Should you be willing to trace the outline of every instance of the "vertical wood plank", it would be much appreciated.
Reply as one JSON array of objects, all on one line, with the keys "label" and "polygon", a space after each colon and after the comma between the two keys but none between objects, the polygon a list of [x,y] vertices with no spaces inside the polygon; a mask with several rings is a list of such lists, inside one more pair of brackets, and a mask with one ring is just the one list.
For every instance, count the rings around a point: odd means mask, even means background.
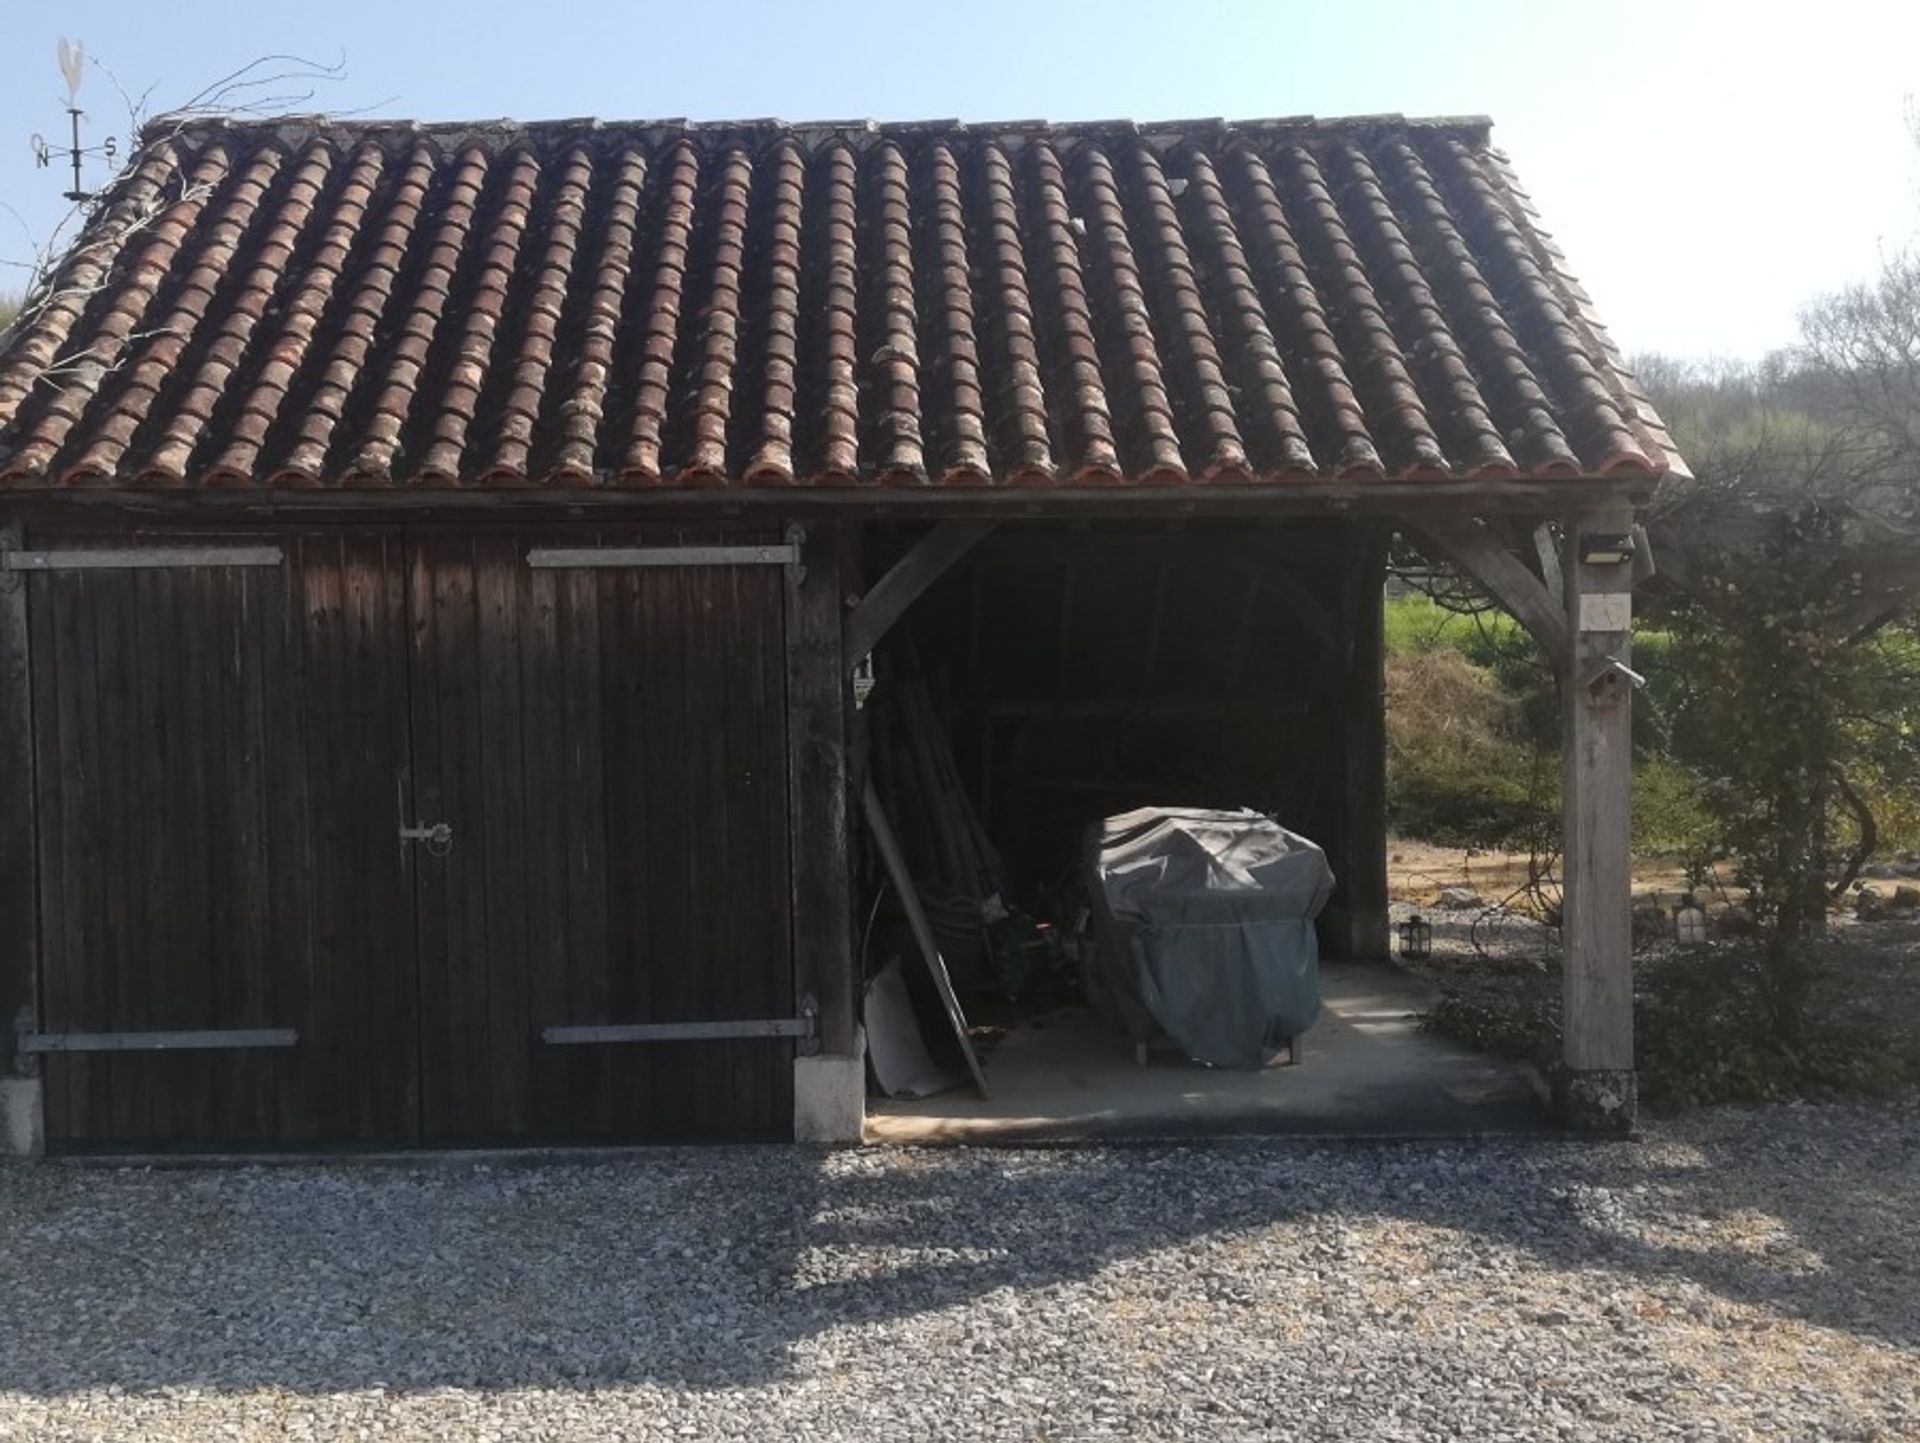
[{"label": "vertical wood plank", "polygon": [[[62,577],[51,577],[40,595],[58,624],[60,668],[64,681],[62,701],[71,707],[71,718],[63,717],[63,733],[70,749],[58,762],[67,774],[66,870],[71,886],[69,918],[77,921],[67,961],[76,980],[74,1016],[87,1020],[78,1025],[105,1029],[114,999],[111,950],[103,917],[101,821],[89,781],[96,783],[101,741],[94,661],[93,623],[99,589],[96,575],[82,573],[71,578],[72,588],[61,588]],[[107,1060],[79,1057],[70,1071],[77,1139],[110,1138],[114,1118]]]},{"label": "vertical wood plank", "polygon": [[316,538],[303,548],[301,575],[303,668],[299,678],[305,743],[302,789],[312,800],[306,851],[311,925],[308,938],[311,980],[301,1051],[309,1088],[304,1099],[313,1137],[355,1141],[367,1139],[352,1048],[354,1021],[365,1007],[364,967],[354,965],[354,918],[367,901],[349,895],[350,869],[342,864],[352,846],[348,800],[334,782],[348,767],[346,726],[342,717],[343,688],[350,676],[345,660],[347,544],[343,537]]},{"label": "vertical wood plank", "polygon": [[[610,895],[617,899],[610,944],[618,981],[614,1006],[623,1014],[661,1022],[688,1020],[695,1016],[691,984],[703,959],[695,949],[692,920],[701,901],[695,892],[708,830],[689,805],[695,760],[688,749],[688,600],[680,577],[669,570],[623,575],[615,624],[602,640],[613,644],[602,652],[608,692],[613,699],[605,740],[608,774],[622,778],[609,794],[629,815],[609,816]],[[615,1125],[622,1130],[645,1125],[644,1110],[653,1110],[652,1126],[662,1135],[691,1136],[697,1128],[683,1047],[665,1044],[644,1048],[644,1094],[616,1101]]]},{"label": "vertical wood plank", "polygon": [[476,754],[482,829],[481,850],[461,858],[461,885],[480,888],[486,952],[484,1031],[490,1061],[484,1072],[484,1135],[503,1139],[525,1136],[529,1130],[530,1056],[529,975],[532,964],[525,857],[530,816],[524,778],[523,699],[520,683],[520,652],[523,645],[521,583],[528,570],[518,538],[508,535],[483,537],[474,547],[475,606],[479,660]]},{"label": "vertical wood plank", "polygon": [[488,827],[481,787],[481,713],[477,586],[472,539],[450,536],[417,540],[413,548],[415,646],[412,675],[413,735],[417,771],[414,821],[423,825],[444,821],[454,827],[454,852],[437,859],[413,843],[421,921],[422,1073],[426,1085],[422,1126],[428,1140],[477,1139],[487,1136],[492,1058],[489,1024],[489,965],[484,873]]},{"label": "vertical wood plank", "polygon": [[[749,879],[736,868],[734,839],[741,825],[736,771],[743,744],[737,678],[748,661],[741,652],[736,571],[701,567],[675,577],[684,602],[685,659],[678,696],[684,719],[680,744],[687,768],[685,805],[699,841],[691,848],[685,944],[671,965],[680,1020],[732,1015],[755,1002],[749,978],[753,964],[740,957],[733,922],[744,910],[739,895]],[[739,1074],[755,1066],[737,1041],[710,1047],[678,1045],[660,1049],[675,1067],[696,1135],[718,1135],[750,1125],[740,1109],[750,1088]]]},{"label": "vertical wood plank", "polygon": [[[76,976],[69,960],[76,950],[70,942],[72,912],[67,865],[70,849],[63,770],[59,759],[65,755],[66,737],[72,722],[72,705],[64,682],[53,608],[41,603],[38,594],[48,579],[17,577],[22,594],[34,599],[17,603],[27,609],[30,657],[25,676],[32,695],[32,777],[35,823],[28,865],[38,878],[39,961],[38,1025],[49,1031],[79,1005]],[[45,1135],[50,1139],[69,1135],[77,1112],[72,1102],[73,1069],[42,1066]],[[23,774],[11,770],[6,782],[17,783]]]},{"label": "vertical wood plank", "polygon": [[[24,1075],[32,1069],[16,1051],[16,1030],[38,1027],[40,946],[36,822],[37,813],[34,720],[27,577],[21,573],[0,572],[0,920],[0,1076]],[[0,553],[22,548],[23,528],[16,518],[0,522]]]},{"label": "vertical wood plank", "polygon": [[[269,794],[282,782],[268,742],[267,709],[271,683],[264,670],[264,636],[269,617],[284,612],[288,596],[285,569],[244,569],[233,577],[236,609],[226,676],[233,741],[231,751],[242,778],[235,801],[235,821],[241,878],[234,940],[241,967],[234,994],[221,1016],[224,1024],[239,1027],[275,1026],[275,973],[290,962],[277,956],[272,943],[272,846]],[[236,1127],[249,1137],[276,1137],[278,1105],[290,1079],[286,1059],[278,1053],[264,1053],[235,1068],[226,1082],[234,1101]]]},{"label": "vertical wood plank", "polygon": [[[231,980],[223,943],[232,883],[225,815],[229,790],[236,780],[224,770],[222,719],[218,712],[220,658],[216,630],[222,624],[219,575],[202,569],[129,574],[129,580],[152,579],[171,610],[174,640],[159,662],[174,661],[179,675],[160,679],[163,742],[155,775],[141,779],[159,805],[153,815],[174,838],[167,894],[151,898],[151,920],[164,921],[168,942],[157,966],[145,964],[131,935],[123,935],[116,946],[130,977],[139,979],[129,991],[138,1001],[133,1028],[158,1026],[163,991],[176,987],[182,1009],[206,1018]],[[151,1110],[151,1122],[144,1132],[158,1143],[217,1136],[220,1101],[212,1093],[217,1058],[205,1052],[196,1057],[139,1059],[147,1064],[188,1063],[183,1067],[147,1065],[148,1086],[123,1078],[119,1091],[135,1093]],[[155,831],[124,811],[115,818],[115,831],[136,845],[152,842]],[[130,851],[112,871],[119,878],[138,874],[139,864]]]},{"label": "vertical wood plank", "polygon": [[[526,1022],[531,1038],[544,1028],[573,1022],[568,993],[573,950],[567,898],[569,838],[564,683],[559,645],[559,595],[563,573],[524,566],[524,538],[516,538],[512,580],[521,592],[521,625],[515,644],[522,709],[522,856],[527,941]],[[578,1054],[530,1042],[528,1125],[533,1132],[560,1138],[591,1135],[584,1118],[572,1114],[569,1100]]]},{"label": "vertical wood plank", "polygon": [[1384,605],[1387,541],[1379,532],[1368,527],[1359,534],[1346,570],[1343,615],[1346,630],[1344,674],[1340,677],[1341,715],[1333,741],[1344,761],[1344,835],[1340,861],[1346,910],[1345,955],[1354,958],[1385,958],[1390,950],[1386,840],[1387,821],[1385,761]]},{"label": "vertical wood plank", "polygon": [[[756,720],[752,738],[750,790],[754,807],[748,834],[755,868],[756,895],[762,900],[754,913],[756,928],[742,944],[758,960],[759,996],[766,1016],[792,1016],[797,1012],[791,946],[791,849],[787,830],[791,803],[786,763],[785,688],[786,678],[784,578],[758,571],[753,574],[745,659],[753,678],[750,713]],[[765,1086],[762,1135],[785,1138],[792,1127],[795,1043],[781,1040],[758,1049]],[[778,948],[777,958],[765,954]]]},{"label": "vertical wood plank", "polygon": [[404,1144],[419,1140],[419,1024],[411,861],[396,837],[407,770],[403,569],[397,537],[373,531],[314,540],[303,548],[306,774],[311,822],[313,941],[307,1074],[316,1135],[327,1141]]},{"label": "vertical wood plank", "polygon": [[1631,688],[1621,675],[1604,671],[1610,658],[1630,664],[1630,631],[1582,628],[1582,597],[1631,591],[1631,569],[1623,565],[1587,565],[1580,558],[1582,534],[1630,531],[1634,517],[1627,507],[1577,513],[1568,519],[1563,561],[1567,620],[1572,634],[1569,663],[1562,674],[1565,867],[1564,911],[1565,1063],[1572,1092],[1561,1099],[1570,1119],[1585,1126],[1621,1130],[1633,1125],[1632,1071],[1634,1064],[1630,849]]},{"label": "vertical wood plank", "polygon": [[[728,719],[722,795],[729,819],[724,865],[734,906],[717,909],[722,924],[713,943],[717,956],[728,959],[728,988],[739,1016],[772,1017],[793,1015],[791,965],[768,950],[782,951],[788,933],[787,912],[784,707],[784,655],[779,645],[784,601],[781,577],[764,569],[740,569],[714,574],[719,595],[722,654],[726,659],[720,704]],[[733,1042],[733,1128],[763,1135],[777,1127],[781,1075],[791,1078],[790,1046],[780,1042]],[[714,997],[715,1012],[728,1005],[723,997]]]},{"label": "vertical wood plank", "polygon": [[262,1014],[302,1031],[303,1044],[276,1061],[277,1086],[266,1131],[289,1142],[312,1141],[318,1134],[316,1039],[312,1023],[315,990],[313,810],[310,803],[305,660],[305,599],[303,581],[312,541],[293,536],[287,539],[287,575],[275,578],[278,605],[262,608],[255,672],[261,707],[261,753],[273,767],[274,779],[265,789],[267,812],[263,825],[262,858],[267,877],[265,945],[268,957],[269,993]]},{"label": "vertical wood plank", "polygon": [[811,997],[819,1012],[818,1050],[848,1056],[855,1048],[856,987],[849,866],[847,744],[850,695],[842,646],[842,539],[837,525],[820,522],[807,533],[801,549],[803,576],[789,576],[786,595],[786,715],[791,936],[796,997]]},{"label": "vertical wood plank", "polygon": [[360,970],[360,1037],[353,1039],[362,1129],[371,1140],[413,1142],[419,1138],[419,993],[416,969],[414,870],[421,865],[417,851],[401,848],[397,834],[399,799],[410,777],[408,655],[405,639],[405,556],[398,532],[382,530],[355,535],[345,552],[349,676],[338,707],[350,720],[351,747],[346,775],[328,785],[346,787],[351,853],[338,861],[351,894],[362,899],[356,914],[356,951],[340,962]]},{"label": "vertical wood plank", "polygon": [[[563,753],[559,782],[565,833],[565,1023],[614,1018],[613,946],[610,935],[611,813],[616,804],[606,765],[606,710],[601,645],[604,578],[590,571],[552,573],[557,599],[555,642],[562,697],[560,731]],[[637,1059],[589,1054],[582,1048],[568,1057],[568,1116],[555,1120],[562,1130],[600,1138],[612,1133],[616,1077],[632,1080],[641,1062]]]},{"label": "vertical wood plank", "polygon": [[311,915],[312,1008],[308,1016],[310,1042],[301,1049],[312,1067],[311,1111],[317,1136],[357,1140],[362,1134],[346,1039],[363,989],[359,970],[346,964],[351,942],[346,911],[352,902],[344,893],[346,870],[328,863],[345,854],[350,843],[339,793],[326,790],[326,780],[344,766],[342,729],[336,718],[345,669],[340,657],[343,648],[346,545],[343,537],[316,538],[307,549],[304,572],[303,663],[300,691],[306,740],[304,792],[311,800],[310,830],[307,842]]}]

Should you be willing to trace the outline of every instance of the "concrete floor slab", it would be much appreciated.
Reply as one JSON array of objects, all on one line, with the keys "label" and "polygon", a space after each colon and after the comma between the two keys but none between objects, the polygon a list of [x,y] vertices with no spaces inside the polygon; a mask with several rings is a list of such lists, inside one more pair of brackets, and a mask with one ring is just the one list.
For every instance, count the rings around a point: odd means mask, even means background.
[{"label": "concrete floor slab", "polygon": [[970,1088],[916,1101],[869,1098],[865,1140],[886,1143],[983,1143],[1093,1138],[1257,1134],[1456,1136],[1545,1129],[1549,1124],[1544,1089],[1534,1071],[1525,1065],[1473,1053],[1419,1031],[1417,1017],[1433,1000],[1427,985],[1390,964],[1327,963],[1322,966],[1323,1016],[1302,1040],[1301,1061],[1254,1073],[1202,1067],[1175,1053],[1153,1052],[1141,1066],[1128,1042],[1079,1005],[1037,1015],[1009,1029],[984,1062],[991,1096],[983,1100]]}]

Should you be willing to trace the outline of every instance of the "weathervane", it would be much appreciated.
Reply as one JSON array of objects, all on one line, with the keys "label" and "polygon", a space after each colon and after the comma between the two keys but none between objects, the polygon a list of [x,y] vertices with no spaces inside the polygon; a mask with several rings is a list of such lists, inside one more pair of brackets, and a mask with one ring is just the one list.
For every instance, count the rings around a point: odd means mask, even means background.
[{"label": "weathervane", "polygon": [[[73,188],[63,194],[68,201],[79,202],[91,199],[93,195],[82,188],[82,162],[86,156],[100,155],[111,164],[117,156],[117,145],[110,135],[102,146],[83,148],[80,141],[80,123],[84,112],[77,106],[77,93],[83,80],[86,57],[83,43],[78,42],[71,44],[63,37],[57,45],[57,59],[67,90],[67,109],[70,120],[71,138],[67,153],[73,171]],[[51,166],[58,152],[36,133],[31,141],[36,163],[41,169]]]}]

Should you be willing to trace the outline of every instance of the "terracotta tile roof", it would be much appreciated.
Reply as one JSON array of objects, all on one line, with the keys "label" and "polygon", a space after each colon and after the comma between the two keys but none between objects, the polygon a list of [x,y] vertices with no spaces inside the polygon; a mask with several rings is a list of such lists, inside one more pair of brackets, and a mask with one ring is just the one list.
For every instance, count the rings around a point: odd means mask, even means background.
[{"label": "terracotta tile roof", "polygon": [[15,485],[714,486],[1280,484],[1315,477],[1535,479],[1658,475],[1678,458],[1479,122],[1382,119],[1242,123],[917,125],[213,123],[151,133],[56,275],[0,346],[0,480]]}]

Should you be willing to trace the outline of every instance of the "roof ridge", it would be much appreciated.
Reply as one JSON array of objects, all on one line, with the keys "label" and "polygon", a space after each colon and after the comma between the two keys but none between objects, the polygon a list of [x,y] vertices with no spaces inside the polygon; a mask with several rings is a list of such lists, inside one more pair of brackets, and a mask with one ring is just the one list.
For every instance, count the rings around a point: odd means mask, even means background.
[{"label": "roof ridge", "polygon": [[1485,144],[1493,123],[1487,115],[1417,116],[1389,113],[1336,116],[1199,117],[1144,120],[1117,118],[1058,121],[1036,118],[971,121],[947,118],[889,120],[854,118],[790,121],[776,117],[697,120],[684,117],[609,119],[594,116],[552,117],[526,121],[505,117],[436,120],[340,116],[317,112],[268,117],[177,114],[156,116],[141,129],[141,146],[172,137],[223,134],[276,134],[294,143],[324,133],[350,138],[395,135],[437,137],[557,135],[583,132],[647,137],[760,135],[820,139],[858,135],[873,137],[945,135],[996,138],[1037,135],[1055,138],[1125,134],[1178,138],[1198,133],[1297,134],[1349,134],[1387,130],[1458,133]]}]

